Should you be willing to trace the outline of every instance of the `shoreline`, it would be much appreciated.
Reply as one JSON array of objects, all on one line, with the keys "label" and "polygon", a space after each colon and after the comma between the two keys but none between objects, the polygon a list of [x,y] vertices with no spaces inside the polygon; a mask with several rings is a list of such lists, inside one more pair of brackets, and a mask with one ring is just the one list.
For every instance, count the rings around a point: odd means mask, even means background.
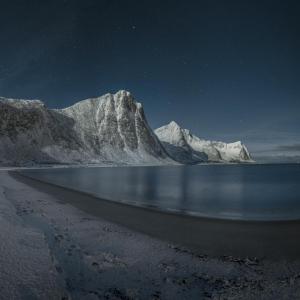
[{"label": "shoreline", "polygon": [[200,255],[206,254],[212,257],[228,256],[243,257],[252,257],[263,258],[273,260],[298,260],[300,257],[300,242],[298,238],[300,230],[300,221],[249,221],[217,219],[186,215],[149,208],[134,206],[125,203],[106,200],[86,193],[39,180],[15,171],[9,171],[10,176],[17,180],[30,186],[39,191],[47,193],[62,202],[70,204],[89,214],[126,227],[132,230],[143,233],[155,238],[181,245]]},{"label": "shoreline", "polygon": [[[171,243],[162,238],[158,239],[142,233],[140,229],[132,230],[127,226],[122,226],[101,217],[97,210],[89,214],[73,203],[86,200],[85,206],[92,210],[91,198],[52,187],[46,184],[37,183],[29,185],[16,179],[7,171],[0,171],[0,264],[1,292],[0,299],[87,299],[124,299],[128,300],[147,299],[159,300],[206,299],[264,299],[273,300],[275,294],[278,299],[296,299],[300,294],[300,260],[272,260],[233,256],[226,256],[223,250],[219,249],[222,255],[214,257],[203,250],[197,252],[176,243]],[[114,213],[105,217],[116,217],[128,219],[128,214],[120,205],[107,208],[102,200],[101,213]],[[136,218],[140,219],[146,226],[150,219],[141,219],[144,214],[130,208],[133,227],[137,226]],[[167,218],[165,213],[161,217],[156,214],[158,223]],[[157,228],[156,223],[149,223],[150,227]],[[171,228],[176,237],[175,228]],[[181,230],[180,236],[186,228]]]},{"label": "shoreline", "polygon": [[[144,204],[139,202],[130,201],[114,200],[102,198],[95,194],[80,190],[78,190],[49,181],[39,179],[21,171],[28,169],[9,169],[8,171],[12,176],[15,174],[17,178],[21,179],[22,177],[25,179],[29,179],[33,182],[37,182],[70,191],[76,193],[82,194],[105,202],[119,204],[131,207],[135,207],[144,209],[160,213],[173,215],[178,216],[184,216],[192,218],[200,219],[213,222],[221,222],[225,221],[245,223],[260,224],[265,224],[265,223],[277,225],[285,223],[300,223],[300,219],[288,219],[290,218],[282,219],[270,219],[266,220],[260,219],[244,219],[228,217],[223,217],[223,218],[204,215],[192,212],[193,211],[184,211],[184,212],[174,209],[163,209],[157,206]],[[146,166],[149,167],[157,167],[155,166]],[[132,166],[135,167],[141,167],[139,166]],[[119,166],[113,166],[116,167],[121,167]],[[168,165],[164,167],[169,167]],[[89,166],[86,167],[89,168]]]},{"label": "shoreline", "polygon": [[[29,166],[23,165],[25,166],[18,166],[0,165],[0,171],[12,171],[36,169],[54,169],[59,168],[57,169],[64,168],[86,168],[115,167],[155,167],[160,166],[172,167],[192,166],[193,164],[168,163],[158,164],[129,164],[123,163],[117,164],[112,162],[112,163],[107,162],[107,163],[83,164],[38,164],[34,164]],[[300,165],[300,162],[265,162],[253,161],[251,162],[206,162],[197,164],[195,165],[202,166],[216,166],[220,165],[224,166],[241,165],[246,165],[250,166],[257,165]]]}]

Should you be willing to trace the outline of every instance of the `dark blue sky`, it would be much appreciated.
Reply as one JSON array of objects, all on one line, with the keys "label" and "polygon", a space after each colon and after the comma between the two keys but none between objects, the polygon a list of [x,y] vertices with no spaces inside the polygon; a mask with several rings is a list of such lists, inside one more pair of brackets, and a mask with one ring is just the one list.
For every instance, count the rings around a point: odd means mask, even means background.
[{"label": "dark blue sky", "polygon": [[214,0],[200,1],[123,1],[119,0],[99,1],[11,1],[1,2],[0,20],[0,96],[41,99],[50,107],[64,107],[82,99],[124,89],[131,91],[143,104],[150,124],[154,128],[173,120],[201,137],[229,141],[242,139],[256,155],[274,154],[285,155],[300,155],[300,1],[242,1],[218,1]]}]

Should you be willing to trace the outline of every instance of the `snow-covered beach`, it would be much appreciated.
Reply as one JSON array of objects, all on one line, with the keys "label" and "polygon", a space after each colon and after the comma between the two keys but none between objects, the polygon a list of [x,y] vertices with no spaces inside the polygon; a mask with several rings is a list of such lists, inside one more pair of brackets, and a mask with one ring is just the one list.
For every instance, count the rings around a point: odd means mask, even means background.
[{"label": "snow-covered beach", "polygon": [[218,257],[191,251],[186,248],[135,231],[108,221],[69,204],[41,186],[36,181],[36,187],[24,183],[11,176],[8,171],[2,170],[0,174],[0,224],[1,228],[0,265],[0,299],[212,299],[274,299],[274,296],[281,299],[295,299],[300,293],[300,262],[296,259],[289,261],[283,259],[275,260],[228,256]]}]

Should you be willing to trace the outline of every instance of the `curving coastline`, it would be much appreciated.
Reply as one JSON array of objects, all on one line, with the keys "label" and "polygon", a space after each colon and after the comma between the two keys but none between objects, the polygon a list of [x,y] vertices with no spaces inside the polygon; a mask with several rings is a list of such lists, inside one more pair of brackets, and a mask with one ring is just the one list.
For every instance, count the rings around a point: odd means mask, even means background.
[{"label": "curving coastline", "polygon": [[72,205],[89,214],[126,227],[133,230],[164,240],[184,246],[199,254],[206,254],[213,257],[225,256],[248,257],[266,258],[272,260],[280,260],[285,259],[294,260],[300,259],[300,243],[299,239],[300,225],[300,220],[296,221],[246,221],[213,219],[201,217],[196,217],[170,212],[160,211],[153,208],[147,208],[134,206],[120,202],[115,202],[99,198],[89,194],[32,178],[20,172],[10,171],[9,173],[13,178],[38,190],[46,193],[61,201]]},{"label": "curving coastline", "polygon": [[[209,237],[205,234],[206,241],[214,241],[205,254],[205,244],[188,244],[192,237],[201,237],[212,224],[212,220],[197,219],[203,228],[199,227],[200,231],[187,236],[187,230],[195,225],[196,218],[178,216],[145,209],[141,209],[97,199],[84,194],[61,188],[24,177],[19,174],[2,170],[0,174],[0,257],[1,299],[173,299],[274,299],[274,294],[279,298],[296,299],[300,293],[300,260],[289,253],[288,261],[282,256],[271,258],[261,258],[225,255],[221,234],[227,222],[213,222],[218,225],[214,236]],[[176,226],[176,222],[187,225],[180,229]],[[181,245],[175,242],[167,242],[163,240],[182,241]],[[210,251],[218,246],[215,256]],[[288,229],[292,225],[289,221],[284,227]],[[235,240],[237,234],[232,234],[230,239]],[[291,246],[288,239],[286,246]],[[189,246],[184,248],[183,242]],[[98,205],[92,205],[96,200]]]}]

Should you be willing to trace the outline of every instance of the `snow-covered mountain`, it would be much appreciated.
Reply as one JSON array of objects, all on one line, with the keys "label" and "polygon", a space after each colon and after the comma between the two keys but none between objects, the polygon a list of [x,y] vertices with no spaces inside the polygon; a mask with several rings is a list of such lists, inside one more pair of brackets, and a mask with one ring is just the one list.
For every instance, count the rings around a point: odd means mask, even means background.
[{"label": "snow-covered mountain", "polygon": [[157,163],[172,162],[159,141],[147,123],[141,104],[136,102],[131,94],[126,91],[120,91],[115,94],[107,94],[101,97],[84,100],[70,107],[60,110],[48,109],[40,100],[20,100],[0,98],[0,165],[21,165],[31,163],[97,163],[104,162],[137,163]]},{"label": "snow-covered mountain", "polygon": [[192,134],[189,130],[181,128],[176,122],[172,121],[167,125],[161,127],[155,130],[155,133],[165,148],[170,157],[178,162],[192,164],[190,163],[213,162],[247,162],[252,161],[249,153],[245,145],[243,145],[240,141],[232,143],[227,143],[203,140]]},{"label": "snow-covered mountain", "polygon": [[251,161],[249,153],[244,145],[239,142],[227,144],[220,142],[205,141],[193,135],[187,130],[181,128],[174,122],[157,129],[154,133],[149,126],[143,111],[142,105],[134,100],[133,96],[127,91],[122,90],[114,94],[106,94],[100,97],[83,100],[70,107],[63,109],[48,109],[40,100],[28,100],[0,98],[0,165],[20,165],[54,163],[121,163],[134,164],[187,163],[197,163],[210,161],[239,162]]}]

